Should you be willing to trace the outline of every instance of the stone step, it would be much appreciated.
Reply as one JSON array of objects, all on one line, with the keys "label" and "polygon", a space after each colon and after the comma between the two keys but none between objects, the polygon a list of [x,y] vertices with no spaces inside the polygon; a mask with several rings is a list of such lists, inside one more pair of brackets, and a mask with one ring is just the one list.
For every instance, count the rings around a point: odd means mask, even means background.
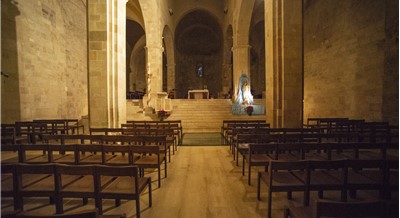
[{"label": "stone step", "polygon": [[[252,116],[242,115],[243,116],[232,115],[231,111],[232,107],[232,102],[228,99],[172,99],[173,110],[171,115],[166,120],[182,120],[183,131],[189,133],[214,132],[220,132],[223,120],[242,120],[266,119],[265,115]],[[139,102],[127,102],[127,120],[149,120],[156,119],[156,116],[149,117],[143,114],[142,104]],[[255,99],[255,104],[264,104],[263,99]]]}]

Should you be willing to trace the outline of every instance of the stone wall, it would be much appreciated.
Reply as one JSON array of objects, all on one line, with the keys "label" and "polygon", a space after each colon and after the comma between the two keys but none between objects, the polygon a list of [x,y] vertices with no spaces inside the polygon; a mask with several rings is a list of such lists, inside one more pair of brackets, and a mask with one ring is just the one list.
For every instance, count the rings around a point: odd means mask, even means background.
[{"label": "stone wall", "polygon": [[[210,97],[217,98],[218,92],[222,92],[222,85],[221,78],[222,66],[218,63],[222,63],[222,56],[221,52],[215,54],[207,55],[185,55],[176,50],[176,59],[179,64],[176,67],[176,78],[177,98],[187,98],[188,90],[193,89],[202,89],[206,86],[209,91]],[[198,77],[196,73],[196,65],[202,63],[204,70],[204,77]]]},{"label": "stone wall", "polygon": [[[304,25],[304,121],[309,117],[348,117],[354,119],[364,119],[368,121],[379,121],[383,120],[384,107],[398,107],[398,90],[397,94],[397,102],[383,104],[383,99],[388,89],[395,92],[393,88],[385,87],[385,82],[391,75],[385,74],[385,5],[382,1],[374,0],[365,0],[361,1],[355,0],[337,1],[321,0],[319,1],[309,1],[305,4]],[[395,113],[389,117],[399,117]]]},{"label": "stone wall", "polygon": [[2,76],[2,112],[1,123],[12,123],[19,120],[62,118],[80,118],[88,114],[87,87],[87,66],[86,5],[81,1],[39,0],[35,1],[1,0],[2,20],[1,24],[2,62],[2,72],[6,73],[8,77]]}]

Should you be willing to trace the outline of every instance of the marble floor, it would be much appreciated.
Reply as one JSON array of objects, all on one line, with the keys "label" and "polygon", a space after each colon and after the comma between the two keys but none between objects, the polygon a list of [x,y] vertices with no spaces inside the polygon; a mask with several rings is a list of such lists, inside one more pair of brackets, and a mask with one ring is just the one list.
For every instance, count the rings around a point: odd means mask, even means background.
[{"label": "marble floor", "polygon": [[[147,191],[141,196],[141,216],[145,218],[156,218],[160,217],[167,218],[211,218],[216,217],[220,218],[267,217],[267,198],[266,185],[262,185],[262,200],[258,201],[256,195],[256,171],[263,169],[254,167],[252,186],[247,185],[247,175],[242,177],[241,166],[236,165],[228,146],[180,146],[168,166],[168,178],[162,177],[161,189],[157,187],[157,172],[146,172],[146,176],[151,176],[153,180],[153,206],[149,209]],[[287,205],[302,206],[302,193],[293,193],[293,199],[289,201],[286,197],[286,193],[273,193],[272,217],[283,218],[283,210]],[[113,200],[105,200],[103,204],[104,214],[112,215],[117,214],[124,214],[128,217],[135,217],[135,201],[122,201],[121,206],[115,208]],[[24,209],[32,214],[50,214],[55,212],[54,205],[48,204],[48,199],[27,199]],[[65,213],[75,212],[94,208],[94,202],[90,199],[88,205],[82,206],[79,199],[66,199],[64,203]],[[1,199],[2,212],[12,210],[12,202],[8,199]],[[340,199],[339,193],[333,192],[325,192],[325,198]],[[357,196],[361,199],[373,198],[377,193],[361,193]],[[312,199],[316,199],[316,193],[312,193]]]}]

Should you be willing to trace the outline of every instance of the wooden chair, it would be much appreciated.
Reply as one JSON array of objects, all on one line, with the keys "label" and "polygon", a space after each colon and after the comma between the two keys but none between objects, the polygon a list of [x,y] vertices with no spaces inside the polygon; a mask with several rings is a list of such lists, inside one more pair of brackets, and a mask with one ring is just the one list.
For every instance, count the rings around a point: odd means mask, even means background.
[{"label": "wooden chair", "polygon": [[233,157],[234,161],[236,158],[236,163],[237,167],[239,165],[238,161],[239,157],[239,154],[241,154],[243,158],[248,152],[250,142],[251,143],[268,143],[274,141],[274,137],[272,135],[266,134],[243,134],[239,133],[241,134],[237,134],[235,142],[233,147],[234,159]]},{"label": "wooden chair", "polygon": [[316,206],[312,207],[290,207],[285,209],[284,216],[286,218],[306,218],[335,217],[357,217],[380,218],[387,217],[385,213],[385,206],[384,202],[380,201],[374,201],[352,202],[342,202],[323,200],[316,200]]},{"label": "wooden chair", "polygon": [[54,164],[17,164],[16,167],[17,176],[16,183],[16,197],[17,199],[16,208],[23,210],[23,201],[24,197],[48,197],[51,203],[53,202],[56,196],[55,187],[56,186],[54,176],[55,169]]},{"label": "wooden chair", "polygon": [[33,138],[32,140],[33,126],[32,128],[33,122],[27,121],[17,121],[19,122],[15,122],[15,125],[16,137],[22,137],[27,138],[29,144],[30,143],[34,143]]},{"label": "wooden chair", "polygon": [[348,170],[348,174],[347,178],[346,187],[349,191],[350,197],[356,198],[356,190],[376,190],[380,192],[381,197],[384,197],[385,173],[385,160],[357,160],[353,159],[351,160],[347,160],[346,163]]},{"label": "wooden chair", "polygon": [[64,144],[64,140],[63,135],[51,134],[43,134],[42,137],[42,143],[45,144]]},{"label": "wooden chair", "polygon": [[3,199],[6,198],[13,198],[14,204],[14,210],[18,210],[18,206],[17,189],[17,182],[16,184],[17,178],[16,165],[12,164],[1,164],[1,196]]},{"label": "wooden chair", "polygon": [[1,164],[20,163],[22,158],[20,154],[20,145],[18,144],[10,144],[6,145],[1,145]]},{"label": "wooden chair", "polygon": [[63,142],[63,144],[67,145],[68,144],[101,144],[102,142],[102,135],[64,135],[62,136]]},{"label": "wooden chair", "polygon": [[347,198],[346,186],[347,178],[347,170],[346,166],[345,161],[341,160],[319,161],[320,160],[310,160],[308,163],[308,169],[305,171],[297,171],[292,173],[302,180],[308,186],[307,191],[305,194],[305,205],[308,206],[309,205],[310,193],[312,191],[318,191],[319,198],[323,198],[323,192],[329,190],[340,191],[341,195],[341,200],[346,202]]},{"label": "wooden chair", "polygon": [[272,159],[270,155],[274,150],[276,148],[271,144],[249,144],[248,154],[244,155],[242,167],[242,175],[244,175],[245,169],[245,162],[247,162],[248,166],[248,185],[251,185],[251,167],[256,166],[263,166],[267,169],[269,161]]},{"label": "wooden chair", "polygon": [[77,119],[64,119],[64,120],[66,124],[67,133],[68,135],[70,130],[71,130],[71,134],[80,134],[79,131],[79,129],[82,129],[82,134],[84,134],[84,125],[80,123],[81,122]]},{"label": "wooden chair", "polygon": [[2,145],[9,144],[13,144],[28,143],[28,137],[24,136],[17,136],[17,131],[15,125],[16,124],[1,124],[1,143]]},{"label": "wooden chair", "polygon": [[[267,184],[268,188],[268,217],[271,218],[272,200],[272,192],[287,192],[288,199],[292,199],[292,192],[296,191],[305,193],[308,192],[307,188],[306,183],[294,175],[294,172],[297,171],[303,172],[307,170],[308,166],[308,161],[303,160],[297,161],[285,161],[271,160],[268,165],[268,172],[259,172],[258,174],[257,197],[260,201],[260,190],[261,180]],[[307,199],[305,194],[304,197],[304,204],[306,204]]]},{"label": "wooden chair", "polygon": [[59,164],[55,165],[56,191],[56,214],[63,214],[63,198],[83,198],[83,204],[88,204],[88,198],[92,198],[95,199],[95,188],[96,184],[95,175],[95,167],[91,165],[67,165]]},{"label": "wooden chair", "polygon": [[133,156],[129,146],[127,145],[102,145],[103,147],[103,152],[102,156],[103,158],[103,162],[105,165],[122,166],[133,165],[133,162],[137,160],[140,157],[136,156]]},{"label": "wooden chair", "polygon": [[[48,163],[50,162],[48,153],[49,147],[48,145],[42,144],[22,144],[24,145],[20,145],[20,150],[19,150],[21,158],[21,160],[20,158],[21,163]],[[33,151],[41,151],[41,154],[39,154]]]},{"label": "wooden chair", "polygon": [[90,128],[90,135],[121,135],[123,133],[124,129],[122,128]]},{"label": "wooden chair", "polygon": [[390,199],[391,197],[391,192],[394,191],[399,191],[399,164],[398,160],[387,160],[385,166],[385,180],[384,178],[385,184],[384,183],[385,191],[385,197],[386,199]]},{"label": "wooden chair", "polygon": [[[123,199],[136,200],[136,217],[140,218],[140,195],[146,188],[148,189],[149,203],[149,207],[153,206],[152,205],[152,198],[151,177],[139,177],[138,168],[134,166],[121,166],[117,167],[103,166],[96,166],[97,169],[95,186],[98,191],[96,198],[96,206],[99,210],[99,213],[102,214],[102,199],[115,199],[116,203],[116,207],[120,205],[120,200]],[[109,178],[114,178],[110,182]]]},{"label": "wooden chair", "polygon": [[165,154],[161,152],[161,151],[160,147],[156,145],[150,146],[145,146],[134,145],[130,146],[132,153],[132,155],[138,155],[141,157],[132,163],[139,168],[141,176],[144,176],[144,169],[147,168],[155,168],[157,169],[158,177],[158,186],[160,189],[161,185],[161,166],[164,161],[164,176],[166,179],[167,175],[167,163]]},{"label": "wooden chair", "polygon": [[102,153],[103,145],[99,144],[94,144],[90,145],[86,144],[80,144],[76,145],[76,152],[75,156],[77,159],[77,163],[78,165],[85,164],[103,164],[103,160]]},{"label": "wooden chair", "polygon": [[174,135],[173,130],[169,129],[157,129],[156,134],[157,137],[150,136],[152,137],[144,136],[142,138],[144,143],[150,145],[156,145],[160,146],[161,151],[165,153],[166,156],[168,152],[168,162],[172,161],[171,160],[171,146],[174,154]]},{"label": "wooden chair", "polygon": [[70,164],[74,165],[78,163],[78,159],[76,149],[77,151],[77,145],[55,145],[49,144],[51,145],[48,145],[49,158],[49,162],[54,163],[66,164]]}]

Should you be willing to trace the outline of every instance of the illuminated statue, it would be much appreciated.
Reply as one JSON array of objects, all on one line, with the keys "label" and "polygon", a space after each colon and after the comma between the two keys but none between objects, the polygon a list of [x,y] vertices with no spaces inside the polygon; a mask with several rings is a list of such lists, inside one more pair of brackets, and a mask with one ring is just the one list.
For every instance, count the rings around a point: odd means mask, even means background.
[{"label": "illuminated statue", "polygon": [[244,74],[240,77],[239,81],[238,92],[237,90],[236,104],[242,104],[246,106],[248,105],[252,105],[253,103],[253,97],[250,90],[250,85],[248,77]]}]

